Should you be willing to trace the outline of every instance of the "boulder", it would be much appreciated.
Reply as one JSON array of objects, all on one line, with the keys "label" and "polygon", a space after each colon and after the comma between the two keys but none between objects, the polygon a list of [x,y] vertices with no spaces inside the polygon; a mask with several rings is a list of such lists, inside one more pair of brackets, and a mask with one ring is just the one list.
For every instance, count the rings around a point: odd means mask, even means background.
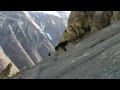
[{"label": "boulder", "polygon": [[0,46],[0,79],[4,79],[3,78],[15,75],[18,71],[19,73],[19,70],[9,58],[9,56],[8,58]]}]

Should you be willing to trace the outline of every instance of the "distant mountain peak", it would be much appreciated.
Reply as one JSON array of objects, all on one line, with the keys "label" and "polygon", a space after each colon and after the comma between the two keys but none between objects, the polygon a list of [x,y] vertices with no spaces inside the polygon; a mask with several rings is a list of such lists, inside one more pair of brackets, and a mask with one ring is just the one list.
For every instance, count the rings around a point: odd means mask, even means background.
[{"label": "distant mountain peak", "polygon": [[58,12],[54,11],[37,11],[40,12],[48,14],[54,15],[58,17],[62,18],[60,14]]}]

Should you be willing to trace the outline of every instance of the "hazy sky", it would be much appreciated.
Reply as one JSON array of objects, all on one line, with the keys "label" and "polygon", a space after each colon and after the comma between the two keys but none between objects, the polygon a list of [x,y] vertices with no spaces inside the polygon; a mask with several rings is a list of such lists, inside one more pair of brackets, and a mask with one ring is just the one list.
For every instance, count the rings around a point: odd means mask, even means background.
[{"label": "hazy sky", "polygon": [[[57,16],[62,17],[55,11],[36,11],[38,12],[42,12],[50,14],[53,14]],[[62,11],[68,13],[69,15],[70,11],[69,11]]]}]

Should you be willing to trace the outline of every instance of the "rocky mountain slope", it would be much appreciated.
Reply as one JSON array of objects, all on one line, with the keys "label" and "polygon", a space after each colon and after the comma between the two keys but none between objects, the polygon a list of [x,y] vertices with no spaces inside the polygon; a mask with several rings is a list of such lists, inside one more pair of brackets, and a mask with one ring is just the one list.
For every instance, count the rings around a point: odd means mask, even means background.
[{"label": "rocky mountain slope", "polygon": [[[68,41],[68,43],[70,43],[74,40],[76,40],[76,44],[75,42],[71,45],[73,46],[68,46],[66,51],[62,53],[58,56],[56,54],[50,57],[44,62],[44,61],[38,64],[34,67],[29,69],[27,69],[17,74],[13,77],[11,78],[16,79],[105,79],[109,78],[116,79],[120,78],[120,59],[120,49],[119,51],[120,45],[120,30],[119,11],[93,11],[95,12],[89,11],[72,11],[69,18],[68,23],[67,29],[64,33],[60,43]],[[59,47],[61,47],[61,44],[58,44]]]},{"label": "rocky mountain slope", "polygon": [[[8,77],[8,76],[12,76],[18,72],[19,72],[19,70],[14,64],[5,54],[1,47],[0,47],[0,79]],[[12,67],[10,68],[10,71],[4,71],[9,63],[10,64],[11,63],[12,64]],[[5,73],[2,72],[4,71]],[[7,73],[9,73],[7,74]],[[8,74],[9,74],[9,75]],[[8,75],[8,76],[7,75]]]},{"label": "rocky mountain slope", "polygon": [[30,14],[32,18],[41,28],[49,40],[50,40],[54,47],[59,43],[60,38],[62,35],[62,34],[65,30],[67,24],[67,20],[69,15],[62,11],[57,11],[56,13],[55,11],[56,15],[47,13],[48,12],[41,12],[29,11]]},{"label": "rocky mountain slope", "polygon": [[49,41],[44,33],[41,29],[31,18],[27,12],[17,11],[0,11],[0,45],[4,52],[12,61],[18,68],[19,69],[21,69],[27,67],[31,67],[35,65],[37,63],[41,61],[44,57],[48,56],[48,53],[52,53],[54,52],[54,48],[50,41]]}]

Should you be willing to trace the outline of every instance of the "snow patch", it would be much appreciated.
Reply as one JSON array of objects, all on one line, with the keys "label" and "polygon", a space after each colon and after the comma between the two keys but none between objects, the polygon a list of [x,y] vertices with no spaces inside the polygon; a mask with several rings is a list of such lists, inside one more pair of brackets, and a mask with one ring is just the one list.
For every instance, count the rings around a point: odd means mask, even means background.
[{"label": "snow patch", "polygon": [[52,24],[56,25],[56,24],[52,19]]},{"label": "snow patch", "polygon": [[52,40],[52,38],[50,34],[48,33],[46,33],[50,40]]},{"label": "snow patch", "polygon": [[45,23],[44,25],[41,21],[40,26],[43,31],[45,30]]},{"label": "snow patch", "polygon": [[2,21],[0,21],[0,26],[2,30],[3,24],[2,26]]},{"label": "snow patch", "polygon": [[85,53],[83,56],[85,57],[89,55],[89,53]]}]

